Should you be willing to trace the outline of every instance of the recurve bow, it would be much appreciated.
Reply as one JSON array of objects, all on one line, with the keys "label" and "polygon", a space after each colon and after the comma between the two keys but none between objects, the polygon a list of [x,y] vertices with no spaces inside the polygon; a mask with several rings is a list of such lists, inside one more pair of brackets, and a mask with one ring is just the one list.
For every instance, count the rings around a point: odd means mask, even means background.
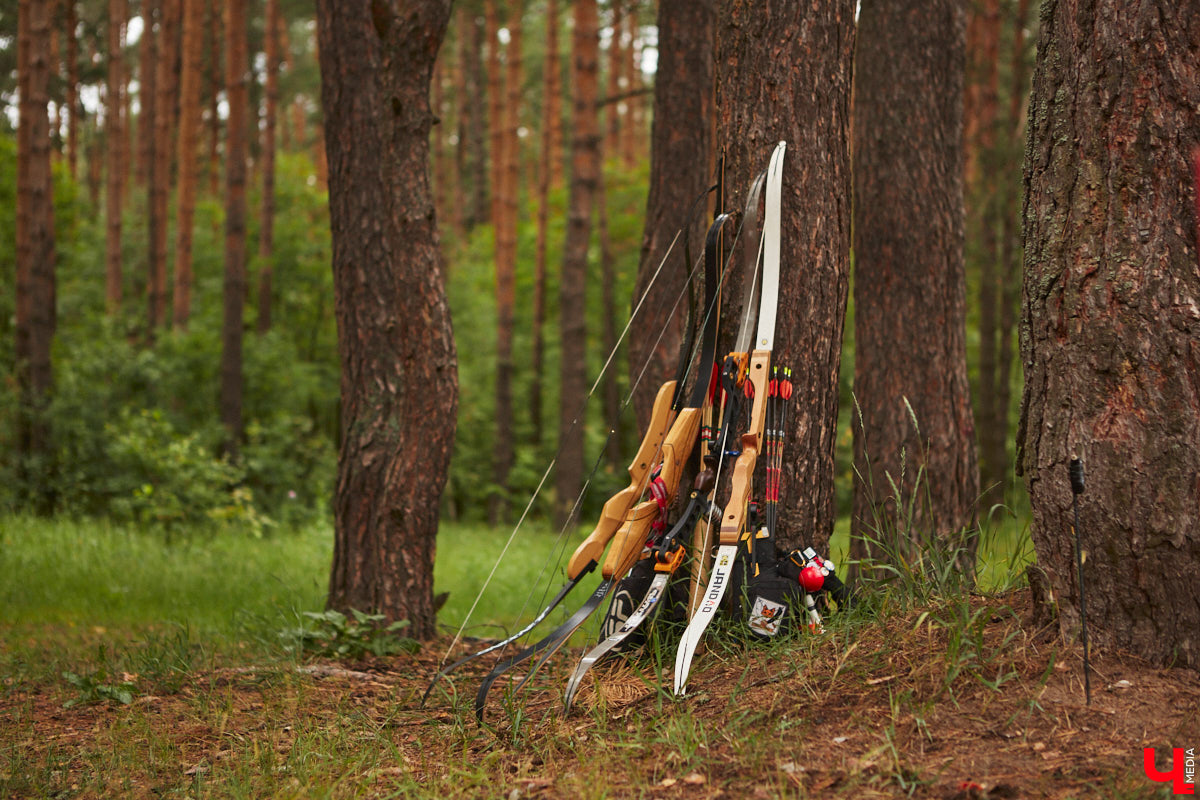
[{"label": "recurve bow", "polygon": [[[691,663],[697,646],[716,611],[727,587],[737,553],[737,546],[745,521],[746,509],[752,486],[752,480],[763,431],[776,317],[779,276],[782,176],[786,143],[780,142],[773,152],[768,170],[763,247],[763,267],[757,331],[744,380],[752,385],[752,406],[750,423],[740,442],[741,448],[734,465],[730,496],[722,514],[719,530],[719,546],[706,590],[680,641],[674,672],[674,691],[678,696],[684,693]],[[729,378],[729,358],[724,371]]]},{"label": "recurve bow", "polygon": [[[488,693],[497,679],[512,668],[541,653],[541,658],[515,688],[519,690],[595,611],[641,554],[660,506],[655,500],[645,500],[630,510],[615,533],[601,569],[602,581],[583,606],[543,639],[497,664],[482,682],[477,692],[475,706],[476,716],[481,720]],[[701,352],[696,381],[687,405],[679,410],[660,446],[658,456],[650,462],[661,461],[660,477],[669,503],[673,497],[682,473],[683,465],[693,448],[699,428],[702,406],[707,395],[712,373],[711,366],[715,356],[719,305],[716,301],[719,278],[720,257],[715,243],[718,235],[731,219],[730,214],[720,214],[712,224],[706,237],[705,273],[706,293],[701,339]],[[690,363],[690,351],[683,359]]]}]

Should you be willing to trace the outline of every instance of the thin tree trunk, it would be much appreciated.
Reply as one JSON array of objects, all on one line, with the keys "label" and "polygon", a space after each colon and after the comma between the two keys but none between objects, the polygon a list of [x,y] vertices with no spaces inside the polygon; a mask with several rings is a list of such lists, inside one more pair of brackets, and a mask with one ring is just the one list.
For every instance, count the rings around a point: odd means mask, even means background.
[{"label": "thin tree trunk", "polygon": [[135,180],[141,185],[151,189],[149,183],[152,179],[155,139],[154,133],[158,95],[156,91],[159,31],[162,17],[161,0],[143,0],[141,11],[142,31],[138,48],[139,100],[140,108],[138,118]]},{"label": "thin tree trunk", "polygon": [[158,45],[153,157],[150,187],[151,193],[151,221],[152,254],[148,278],[148,335],[153,340],[155,329],[166,322],[168,227],[169,203],[171,184],[172,145],[177,87],[175,65],[178,52],[178,36],[181,0],[160,0],[160,18]]},{"label": "thin tree trunk", "polygon": [[489,175],[487,139],[487,125],[483,118],[485,106],[485,82],[483,62],[484,55],[485,27],[483,21],[465,7],[461,11],[464,29],[462,34],[466,41],[463,67],[465,84],[463,94],[464,101],[461,110],[465,135],[461,144],[467,148],[467,166],[471,188],[467,212],[464,224],[468,230],[489,220]]},{"label": "thin tree trunk", "polygon": [[204,6],[202,0],[183,0],[180,112],[178,147],[178,182],[176,236],[173,294],[173,323],[181,330],[186,328],[190,317],[193,274],[192,265],[193,228],[196,194],[198,143],[199,130],[202,122],[201,95],[204,19]]},{"label": "thin tree trunk", "polygon": [[[607,179],[602,167],[598,176],[596,192],[597,222],[601,267],[602,323],[601,347],[604,353],[616,360],[617,339],[616,320],[616,277],[608,222],[607,201]],[[610,431],[606,441],[605,457],[612,471],[619,474],[623,467],[621,442],[622,436],[619,369],[614,362],[604,381],[603,399],[604,419]]]},{"label": "thin tree trunk", "polygon": [[[495,436],[493,454],[493,483],[496,488],[489,501],[489,521],[494,525],[503,520],[507,512],[508,476],[512,466],[514,449],[512,391],[513,362],[512,351],[516,272],[519,172],[520,162],[518,129],[520,125],[522,20],[524,5],[523,0],[510,0],[509,32],[504,79],[504,94],[496,105],[498,116],[494,118],[493,157],[496,164],[495,221],[497,303],[497,367],[495,391]],[[489,91],[494,87],[489,79]]]},{"label": "thin tree trunk", "polygon": [[484,0],[486,54],[485,58],[488,146],[490,168],[489,183],[492,188],[488,218],[494,226],[493,235],[497,235],[501,211],[500,202],[504,170],[503,151],[505,140],[503,135],[502,108],[505,99],[503,87],[503,73],[501,67],[499,33],[499,20],[496,0]]},{"label": "thin tree trunk", "polygon": [[1057,603],[1061,633],[1074,636],[1078,629],[1080,601],[1075,568],[1070,459],[1082,459],[1087,488],[1078,501],[1089,638],[1094,647],[1130,650],[1154,662],[1200,669],[1200,478],[1200,249],[1194,233],[1195,191],[1189,158],[1200,143],[1200,59],[1195,58],[1200,2],[1084,0],[1076,3],[1047,2],[1043,7],[1030,106],[1025,168],[1024,243],[1024,296],[1021,327],[1021,359],[1026,371],[1017,457],[1031,498],[1031,537]]},{"label": "thin tree trunk", "polygon": [[570,182],[568,219],[560,282],[559,307],[561,344],[559,438],[559,456],[556,480],[555,520],[560,529],[568,523],[583,483],[584,463],[584,421],[580,415],[587,389],[585,296],[591,221],[600,169],[600,135],[597,118],[598,16],[595,0],[575,0],[574,12],[572,87],[573,92],[572,141],[572,169]]},{"label": "thin tree trunk", "polygon": [[427,100],[433,65],[450,16],[450,0],[377,0],[375,14],[345,12],[343,2],[317,0],[322,86],[331,167],[330,214],[342,379],[341,447],[334,503],[335,543],[328,606],[382,613],[390,620],[410,620],[406,633],[425,640],[435,633],[432,575],[439,506],[453,444],[458,391],[455,350],[440,261],[435,212],[428,178],[431,113]]},{"label": "thin tree trunk", "polygon": [[[778,541],[789,549],[803,543],[826,549],[836,516],[834,477],[840,358],[849,273],[850,211],[849,109],[854,41],[854,1],[820,2],[813,0],[721,0],[717,24],[717,105],[719,140],[725,144],[728,207],[741,208],[752,176],[763,170],[772,147],[781,140],[788,142],[783,176],[780,289],[774,349],[778,361],[792,366],[795,389],[785,437]],[[728,297],[742,297],[740,274],[723,288]]]},{"label": "thin tree trunk", "polygon": [[243,429],[242,405],[243,401],[242,349],[243,343],[243,312],[246,289],[246,154],[248,99],[248,74],[246,0],[227,0],[225,25],[226,37],[226,81],[229,109],[226,134],[225,261],[224,277],[220,405],[220,417],[226,432],[225,452],[237,456]]},{"label": "thin tree trunk", "polygon": [[51,67],[52,0],[21,0],[18,6],[18,80],[20,91],[18,114],[18,150],[17,233],[15,357],[19,404],[17,442],[22,488],[32,507],[44,515],[53,509],[52,464],[51,430],[47,414],[53,388],[51,346],[56,326],[55,245],[53,187],[51,165],[48,96]]},{"label": "thin tree trunk", "polygon": [[271,328],[271,309],[273,270],[273,230],[275,210],[275,152],[276,132],[279,101],[279,31],[281,17],[278,0],[266,0],[265,50],[266,66],[265,97],[265,121],[263,133],[262,164],[262,198],[259,243],[259,277],[256,331],[260,335],[266,334]]},{"label": "thin tree trunk", "polygon": [[221,32],[222,6],[218,3],[209,3],[208,8],[208,23],[207,27],[208,39],[209,93],[209,125],[208,172],[210,196],[215,197],[219,194],[220,167],[219,152],[221,132],[221,122],[219,114],[219,96],[224,87],[221,65]]},{"label": "thin tree trunk", "polygon": [[[675,245],[671,258],[655,278],[655,274],[671,246],[675,233],[683,228],[692,205],[708,186],[713,145],[714,99],[711,91],[696,88],[713,86],[713,42],[715,15],[712,5],[686,0],[660,0],[657,19],[659,57],[655,85],[650,161],[650,180],[634,301],[646,296],[639,317],[633,321],[636,330],[649,335],[633,335],[629,341],[628,358],[634,406],[640,430],[647,424],[658,387],[673,376],[687,321],[684,313],[671,311],[687,282],[692,265],[685,256],[684,236]],[[686,236],[694,258],[701,253],[706,222],[698,217]]]},{"label": "thin tree trunk", "polygon": [[556,164],[560,162],[561,136],[559,54],[558,39],[559,17],[558,0],[548,0],[546,14],[547,38],[544,74],[542,136],[538,175],[537,198],[537,224],[533,297],[532,348],[532,372],[529,407],[533,434],[533,444],[540,444],[542,439],[544,360],[544,329],[546,306],[546,275],[549,203],[549,190],[554,176]]},{"label": "thin tree trunk", "polygon": [[124,23],[126,11],[126,0],[109,0],[107,41],[108,59],[105,118],[106,160],[107,167],[106,188],[106,303],[108,314],[116,314],[120,309],[122,298],[122,212],[124,189],[123,143],[126,137],[122,124],[122,91],[124,84],[122,60],[122,42],[121,29]]},{"label": "thin tree trunk", "polygon": [[67,137],[66,150],[69,176],[74,180],[78,179],[78,125],[81,106],[79,99],[79,60],[77,30],[78,26],[77,6],[75,0],[66,0],[66,54],[67,68],[66,103],[68,111],[67,120]]},{"label": "thin tree trunk", "polygon": [[[607,78],[605,114],[605,135],[602,150],[605,159],[615,159],[620,152],[621,139],[620,110],[622,104],[613,100],[624,90],[626,65],[624,61],[622,43],[625,25],[622,0],[611,0],[611,36],[608,51]],[[629,42],[631,51],[633,41]]]},{"label": "thin tree trunk", "polygon": [[964,215],[962,173],[962,98],[965,16],[958,0],[938,0],[915,7],[896,0],[865,0],[859,13],[854,104],[855,399],[854,443],[856,479],[851,534],[851,559],[871,558],[912,564],[929,555],[936,541],[971,575],[977,539],[972,526],[979,484],[965,347]]},{"label": "thin tree trunk", "polygon": [[628,31],[628,45],[623,48],[626,74],[625,84],[630,98],[624,103],[625,109],[620,148],[622,159],[626,169],[633,169],[644,146],[643,133],[645,129],[644,110],[644,99],[640,96],[644,85],[641,63],[641,41],[639,37],[638,12],[639,4],[638,0],[630,0],[626,13],[626,27]]}]

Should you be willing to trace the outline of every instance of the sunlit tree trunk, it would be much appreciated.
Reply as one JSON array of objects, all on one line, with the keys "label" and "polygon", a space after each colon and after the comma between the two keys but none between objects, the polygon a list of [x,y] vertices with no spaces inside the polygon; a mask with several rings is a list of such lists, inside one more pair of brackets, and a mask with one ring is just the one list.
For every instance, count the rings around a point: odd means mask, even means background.
[{"label": "sunlit tree trunk", "polygon": [[48,94],[51,69],[51,34],[53,3],[49,0],[20,0],[18,7],[18,80],[20,96],[18,110],[17,245],[14,352],[19,405],[18,412],[17,450],[24,496],[39,513],[50,513],[54,503],[54,492],[47,478],[53,469],[51,431],[47,415],[53,387],[51,347],[56,325],[55,242]]},{"label": "sunlit tree trunk", "polygon": [[600,170],[600,135],[597,118],[598,16],[595,0],[576,0],[574,7],[572,86],[573,93],[572,152],[568,218],[560,281],[559,306],[561,351],[559,418],[559,454],[556,483],[555,519],[560,527],[567,523],[583,484],[584,462],[584,422],[581,417],[581,408],[587,391],[585,291],[592,216]]},{"label": "sunlit tree trunk", "polygon": [[965,16],[958,0],[936,0],[915,7],[896,0],[865,0],[860,9],[857,36],[854,113],[855,393],[854,442],[856,479],[851,527],[851,559],[867,557],[910,564],[929,553],[934,541],[956,550],[959,564],[970,574],[977,542],[972,526],[979,489],[974,427],[966,367],[962,155],[962,98]]},{"label": "sunlit tree trunk", "polygon": [[335,543],[328,606],[345,611],[354,608],[412,622],[406,632],[420,639],[434,635],[433,562],[439,507],[453,445],[458,391],[455,350],[440,261],[435,212],[429,180],[429,134],[433,121],[428,101],[432,69],[450,14],[450,0],[376,0],[372,3],[317,0],[321,72],[330,168],[330,215],[342,380],[341,446],[334,503]]},{"label": "sunlit tree trunk", "polygon": [[248,103],[248,74],[246,0],[226,0],[226,81],[229,110],[226,132],[225,260],[223,306],[220,406],[220,418],[225,427],[227,452],[237,455],[243,428],[242,406],[243,402],[243,312],[246,289],[246,152]]},{"label": "sunlit tree trunk", "polygon": [[1032,508],[1031,536],[1056,601],[1061,632],[1074,635],[1079,622],[1069,461],[1081,458],[1087,483],[1078,507],[1090,643],[1097,647],[1126,649],[1154,662],[1200,668],[1200,448],[1200,268],[1192,155],[1200,144],[1200,59],[1196,58],[1200,2],[1083,0],[1076,3],[1048,2],[1043,5],[1030,108],[1025,167],[1024,266],[1021,355],[1026,377],[1017,450]]}]

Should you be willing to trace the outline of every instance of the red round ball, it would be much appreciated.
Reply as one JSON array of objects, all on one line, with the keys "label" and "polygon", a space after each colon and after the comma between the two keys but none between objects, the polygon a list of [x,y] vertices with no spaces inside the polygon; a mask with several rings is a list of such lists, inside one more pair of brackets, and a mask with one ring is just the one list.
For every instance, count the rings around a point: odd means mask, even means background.
[{"label": "red round ball", "polygon": [[822,588],[824,580],[824,576],[820,568],[815,565],[809,565],[802,570],[799,577],[799,582],[806,591],[811,593],[818,591]]}]

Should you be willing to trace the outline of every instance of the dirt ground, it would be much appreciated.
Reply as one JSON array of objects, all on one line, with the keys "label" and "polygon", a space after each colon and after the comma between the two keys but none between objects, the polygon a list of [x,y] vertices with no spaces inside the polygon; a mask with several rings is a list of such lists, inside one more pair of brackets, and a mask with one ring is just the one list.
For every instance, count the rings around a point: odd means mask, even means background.
[{"label": "dirt ground", "polygon": [[1091,706],[1085,703],[1080,649],[1030,629],[1030,612],[1023,594],[973,602],[967,626],[939,626],[936,612],[911,611],[852,638],[832,631],[772,647],[713,644],[697,656],[687,699],[669,697],[670,664],[654,667],[602,666],[570,715],[561,713],[562,688],[578,654],[561,654],[515,697],[498,686],[489,700],[486,726],[476,725],[471,708],[475,685],[493,662],[469,664],[422,708],[419,700],[449,641],[434,642],[417,655],[348,663],[312,662],[300,667],[228,665],[193,673],[176,694],[140,695],[128,706],[110,703],[63,708],[71,689],[61,684],[11,686],[0,698],[0,796],[103,797],[496,797],[509,798],[644,797],[667,798],[818,797],[1028,798],[1171,797],[1170,788],[1144,777],[1143,747],[1158,747],[1158,769],[1169,769],[1171,747],[1200,748],[1200,676],[1184,670],[1154,668],[1125,653],[1094,652]]}]

